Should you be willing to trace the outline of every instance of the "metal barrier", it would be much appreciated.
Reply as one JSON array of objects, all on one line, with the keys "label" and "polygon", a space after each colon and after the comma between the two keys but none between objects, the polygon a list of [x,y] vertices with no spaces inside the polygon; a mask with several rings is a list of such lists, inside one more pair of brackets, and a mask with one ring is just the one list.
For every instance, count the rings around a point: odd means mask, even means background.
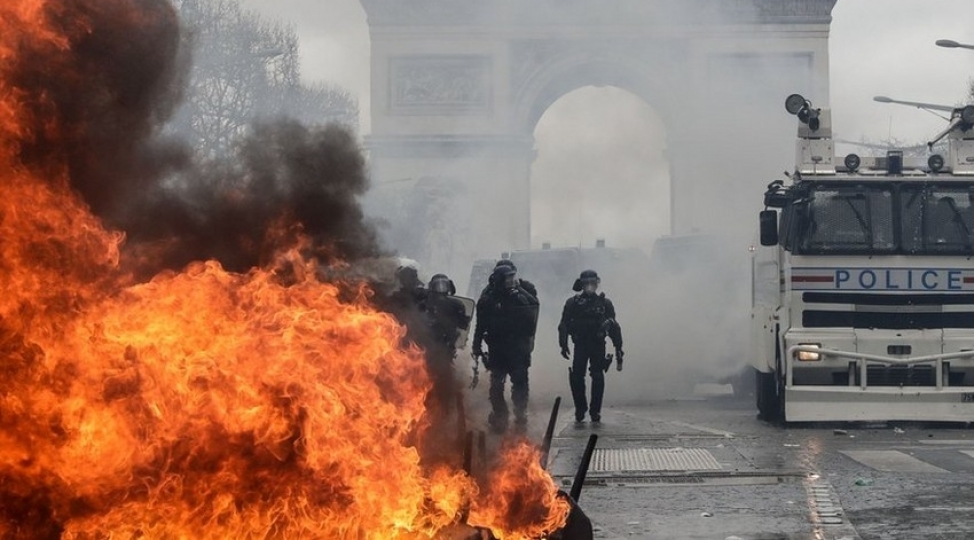
[{"label": "metal barrier", "polygon": [[[825,357],[830,356],[854,360],[860,376],[860,388],[867,389],[867,362],[875,362],[890,365],[911,365],[929,363],[934,363],[935,369],[935,387],[940,389],[945,386],[944,375],[945,377],[944,363],[949,360],[966,358],[971,360],[975,359],[975,351],[962,351],[922,356],[911,358],[895,358],[888,356],[843,351],[806,345],[794,345],[787,348],[786,367],[786,388],[793,388],[793,365],[796,351],[817,353]],[[854,363],[851,363],[850,368],[849,386],[854,386]]]}]

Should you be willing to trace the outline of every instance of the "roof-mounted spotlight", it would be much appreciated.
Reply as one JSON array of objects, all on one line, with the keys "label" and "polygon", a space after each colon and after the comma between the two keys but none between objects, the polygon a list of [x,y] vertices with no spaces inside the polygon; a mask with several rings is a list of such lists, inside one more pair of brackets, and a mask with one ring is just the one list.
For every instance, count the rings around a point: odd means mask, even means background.
[{"label": "roof-mounted spotlight", "polygon": [[861,157],[854,153],[851,153],[844,157],[844,165],[849,172],[856,172],[859,167],[861,163]]},{"label": "roof-mounted spotlight", "polygon": [[799,94],[791,94],[786,98],[785,105],[787,111],[791,114],[796,115],[801,122],[809,126],[810,131],[817,131],[821,125],[819,120],[820,110],[812,108],[812,103]]},{"label": "roof-mounted spotlight", "polygon": [[945,163],[944,158],[938,154],[934,154],[929,157],[927,162],[931,172],[937,173],[941,171],[944,167]]}]

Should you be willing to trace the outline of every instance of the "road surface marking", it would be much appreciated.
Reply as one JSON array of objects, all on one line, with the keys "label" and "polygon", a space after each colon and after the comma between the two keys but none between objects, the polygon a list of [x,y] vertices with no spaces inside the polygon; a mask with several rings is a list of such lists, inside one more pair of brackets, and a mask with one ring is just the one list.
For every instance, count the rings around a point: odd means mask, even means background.
[{"label": "road surface marking", "polygon": [[948,471],[935,466],[898,451],[888,450],[871,451],[867,450],[850,450],[839,452],[846,455],[852,459],[876,470],[890,472],[948,473]]},{"label": "road surface marking", "polygon": [[810,474],[804,483],[810,513],[809,518],[814,528],[813,539],[832,539],[859,540],[860,538],[856,530],[847,518],[832,484],[817,474]]},{"label": "road surface marking", "polygon": [[734,438],[734,433],[722,430],[700,426],[683,422],[677,421],[672,421],[668,423],[692,429],[721,436],[727,438]]},{"label": "road surface marking", "polygon": [[924,439],[916,441],[920,444],[925,445],[971,445],[973,440],[959,439],[928,440],[927,440]]}]

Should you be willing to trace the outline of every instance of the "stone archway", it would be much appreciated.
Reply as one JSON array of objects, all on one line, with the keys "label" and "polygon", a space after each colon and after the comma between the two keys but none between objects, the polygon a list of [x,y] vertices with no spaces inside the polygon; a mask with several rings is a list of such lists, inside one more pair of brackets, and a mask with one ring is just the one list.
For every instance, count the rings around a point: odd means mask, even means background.
[{"label": "stone archway", "polygon": [[[612,85],[639,96],[659,112],[667,126],[671,166],[671,232],[688,232],[713,214],[713,205],[747,206],[753,181],[767,182],[790,162],[795,127],[781,109],[785,94],[799,91],[819,106],[828,106],[828,34],[834,0],[622,0],[610,3],[594,0],[552,3],[514,0],[362,0],[371,32],[372,131],[366,142],[375,185],[430,177],[458,184],[457,197],[447,202],[456,212],[453,219],[463,219],[465,253],[454,253],[458,259],[493,256],[502,250],[528,247],[530,210],[527,185],[534,153],[533,128],[545,110],[561,96],[585,85]],[[739,160],[760,146],[759,155],[777,155],[759,171]],[[764,126],[760,132],[743,135],[745,127]],[[726,192],[716,195],[715,182]]]}]

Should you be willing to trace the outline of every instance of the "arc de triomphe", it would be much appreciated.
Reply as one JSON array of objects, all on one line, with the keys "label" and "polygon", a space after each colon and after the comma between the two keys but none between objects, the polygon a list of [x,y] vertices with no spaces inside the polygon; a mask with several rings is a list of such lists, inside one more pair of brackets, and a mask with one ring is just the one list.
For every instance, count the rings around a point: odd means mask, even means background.
[{"label": "arc de triomphe", "polygon": [[[451,207],[454,214],[432,213],[434,219],[449,219],[452,250],[485,257],[505,249],[529,248],[529,174],[534,155],[533,129],[546,109],[567,92],[586,86],[616,86],[639,96],[658,112],[666,126],[671,183],[671,233],[688,232],[714,216],[715,197],[732,208],[756,203],[769,175],[780,175],[792,156],[794,127],[781,106],[786,94],[799,91],[819,107],[828,105],[828,34],[834,0],[361,0],[371,37],[371,132],[366,142],[374,186],[400,182],[426,182]],[[775,155],[762,171],[745,171],[749,155]],[[760,149],[765,134],[773,142]]]}]

